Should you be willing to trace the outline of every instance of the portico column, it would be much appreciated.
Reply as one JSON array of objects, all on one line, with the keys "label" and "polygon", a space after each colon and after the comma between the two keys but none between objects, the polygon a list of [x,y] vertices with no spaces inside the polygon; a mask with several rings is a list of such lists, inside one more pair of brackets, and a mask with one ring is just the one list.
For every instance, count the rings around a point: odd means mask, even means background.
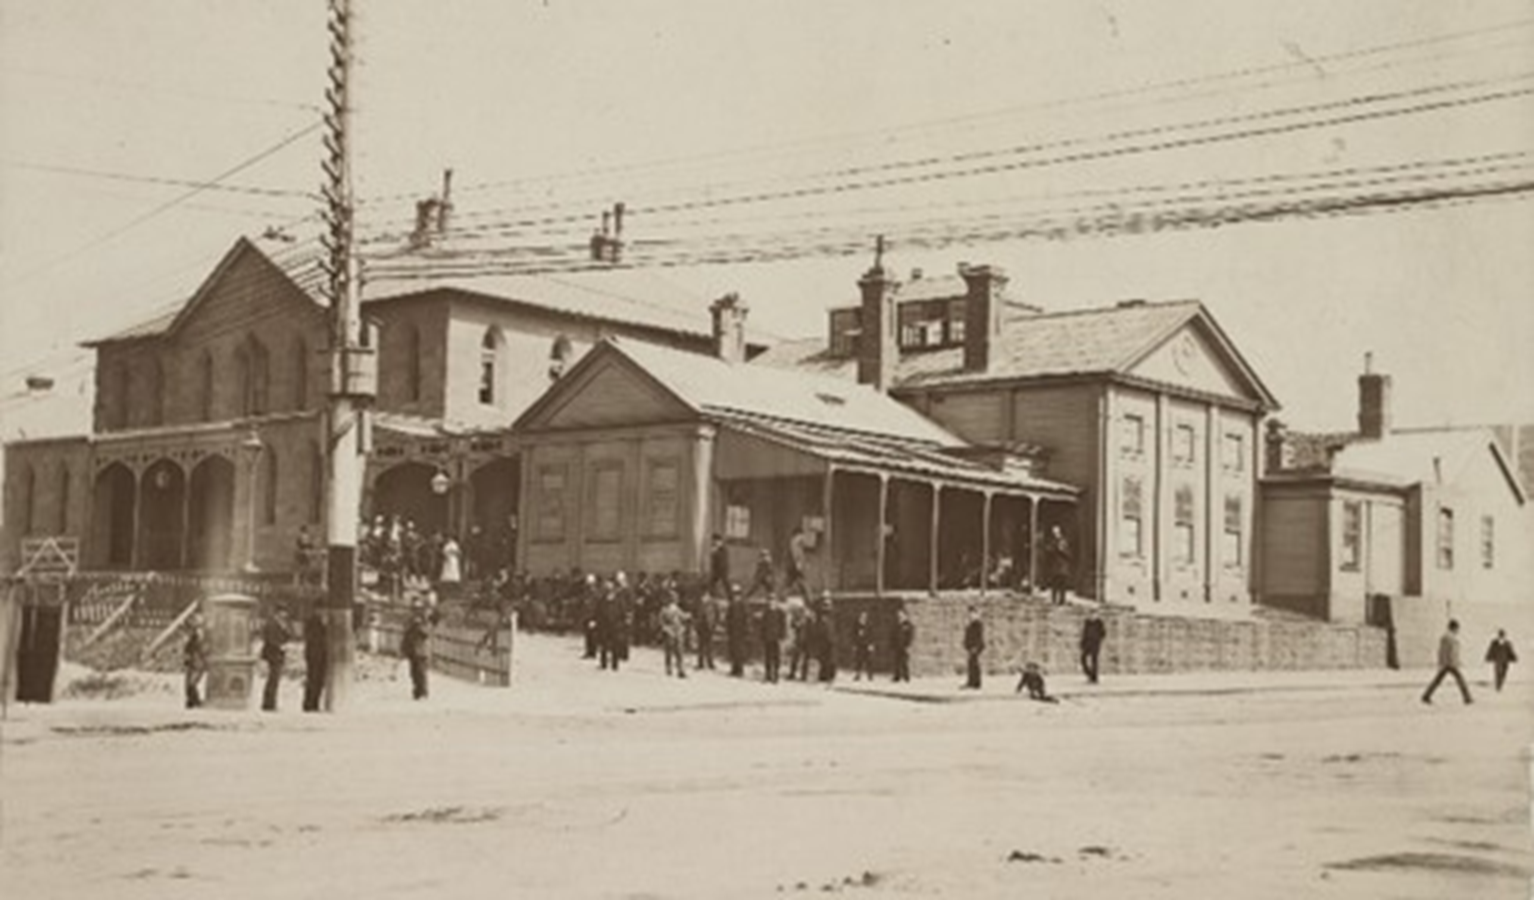
[{"label": "portico column", "polygon": [[136,572],[139,568],[141,559],[141,522],[144,504],[143,489],[143,478],[147,469],[140,469],[134,472],[134,503],[131,528],[131,539],[129,569]]},{"label": "portico column", "polygon": [[883,596],[885,589],[885,574],[887,550],[887,518],[889,482],[887,475],[879,474],[879,494],[876,554],[876,570],[875,591],[877,596]]},{"label": "portico column", "polygon": [[183,493],[181,538],[179,552],[179,568],[185,570],[189,568],[191,535],[190,530],[191,490],[190,472],[183,476]]},{"label": "portico column", "polygon": [[929,592],[934,594],[938,591],[940,574],[939,568],[940,534],[941,521],[940,510],[940,501],[942,489],[942,485],[936,481],[931,484],[932,492],[931,527],[929,538],[930,549],[929,564]]},{"label": "portico column", "polygon": [[989,589],[989,566],[991,554],[991,537],[990,530],[993,493],[989,491],[983,492],[982,517],[982,549],[980,588],[982,595]]},{"label": "portico column", "polygon": [[828,465],[824,479],[822,505],[823,519],[822,544],[820,556],[821,562],[821,587],[823,592],[829,592],[832,588],[832,568],[836,559],[833,540],[833,494],[835,467]]}]

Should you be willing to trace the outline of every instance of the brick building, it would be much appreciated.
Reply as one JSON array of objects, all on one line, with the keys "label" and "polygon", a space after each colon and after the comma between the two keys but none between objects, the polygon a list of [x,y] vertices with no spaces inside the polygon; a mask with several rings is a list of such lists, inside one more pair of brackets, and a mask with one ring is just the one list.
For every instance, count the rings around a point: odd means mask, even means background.
[{"label": "brick building", "polygon": [[[251,562],[268,571],[289,569],[300,528],[323,534],[321,418],[328,383],[327,326],[323,300],[292,279],[254,244],[241,238],[180,308],[86,345],[96,351],[94,424],[86,436],[7,444],[4,493],[6,533],[0,559],[15,561],[21,538],[63,535],[81,540],[83,565],[93,569],[232,570]],[[478,529],[510,546],[521,467],[506,429],[558,374],[604,336],[618,335],[684,349],[709,350],[712,339],[701,309],[695,319],[655,300],[535,278],[475,279],[467,284],[437,273],[427,262],[365,284],[363,311],[378,346],[380,382],[365,484],[365,514],[399,512],[427,531]]]},{"label": "brick building", "polygon": [[[960,265],[957,277],[916,273],[900,284],[878,262],[860,281],[861,303],[829,311],[829,339],[778,345],[756,362],[856,380],[894,396],[975,445],[1003,450],[1025,447],[1038,461],[1041,475],[1079,488],[1079,516],[1073,524],[1074,588],[1077,594],[1139,607],[1196,613],[1242,608],[1251,602],[1259,422],[1277,403],[1206,308],[1196,301],[1164,303],[1126,302],[1112,307],[1053,313],[1014,298],[1000,268]],[[1019,537],[1019,558],[1037,562],[1037,531],[1025,529]]]}]

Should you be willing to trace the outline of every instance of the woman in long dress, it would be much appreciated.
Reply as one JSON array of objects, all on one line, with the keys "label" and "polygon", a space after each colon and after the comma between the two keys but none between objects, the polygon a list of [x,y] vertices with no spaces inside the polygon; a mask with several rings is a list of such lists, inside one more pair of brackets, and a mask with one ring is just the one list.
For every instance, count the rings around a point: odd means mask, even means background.
[{"label": "woman in long dress", "polygon": [[444,596],[454,596],[461,579],[461,548],[453,536],[447,535],[441,549],[441,555],[442,561],[439,582],[439,589]]}]

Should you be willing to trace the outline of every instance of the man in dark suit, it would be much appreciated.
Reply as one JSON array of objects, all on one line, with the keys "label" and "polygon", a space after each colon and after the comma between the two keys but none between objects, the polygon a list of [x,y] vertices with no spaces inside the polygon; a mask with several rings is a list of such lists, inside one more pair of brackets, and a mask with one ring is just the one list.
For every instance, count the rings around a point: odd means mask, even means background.
[{"label": "man in dark suit", "polygon": [[328,675],[328,637],[325,622],[320,612],[315,610],[305,619],[304,636],[305,679],[303,707],[304,712],[315,712],[319,710]]},{"label": "man in dark suit", "polygon": [[730,582],[728,546],[721,535],[715,532],[712,536],[710,555],[708,591],[718,598],[728,601],[734,597]]},{"label": "man in dark suit", "polygon": [[731,669],[729,674],[733,677],[743,677],[745,665],[748,628],[748,610],[744,601],[737,599],[730,599],[726,614],[726,628],[727,646]]},{"label": "man in dark suit", "polygon": [[285,612],[281,607],[276,607],[262,629],[262,644],[261,657],[268,668],[263,692],[262,711],[277,711],[278,693],[286,658],[285,645],[292,636],[288,624]]},{"label": "man in dark suit", "polygon": [[964,688],[979,690],[982,685],[982,672],[980,658],[985,649],[984,627],[979,610],[975,607],[969,607],[969,621],[966,627],[964,637],[964,647],[967,658],[967,678]]},{"label": "man in dark suit", "polygon": [[1106,635],[1105,625],[1098,611],[1094,609],[1089,612],[1084,624],[1080,640],[1080,659],[1082,668],[1087,677],[1089,683],[1098,684],[1100,651]]},{"label": "man in dark suit", "polygon": [[425,614],[419,611],[413,614],[403,636],[401,644],[401,654],[408,663],[412,686],[412,695],[415,700],[425,699],[428,694],[427,672],[429,657],[428,639]]},{"label": "man in dark suit", "polygon": [[897,618],[894,630],[892,644],[894,672],[893,680],[897,682],[910,682],[909,660],[911,647],[914,641],[914,626],[906,609],[902,606],[897,612]]},{"label": "man in dark suit", "polygon": [[764,611],[762,621],[762,635],[764,662],[764,681],[775,683],[779,681],[781,660],[781,645],[787,630],[787,615],[782,603],[778,598],[772,598]]}]

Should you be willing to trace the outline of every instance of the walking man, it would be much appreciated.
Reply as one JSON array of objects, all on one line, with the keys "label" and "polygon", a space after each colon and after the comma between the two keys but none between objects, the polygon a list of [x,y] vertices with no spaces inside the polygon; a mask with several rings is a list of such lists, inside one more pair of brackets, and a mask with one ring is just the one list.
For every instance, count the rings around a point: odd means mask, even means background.
[{"label": "walking man", "polygon": [[1438,670],[1434,678],[1422,696],[1422,703],[1431,704],[1432,696],[1446,675],[1452,675],[1459,687],[1463,701],[1467,705],[1473,702],[1467,685],[1460,671],[1461,665],[1461,646],[1458,634],[1459,622],[1451,619],[1448,623],[1447,630],[1440,639],[1438,650]]},{"label": "walking man", "polygon": [[963,644],[967,658],[967,679],[964,688],[978,690],[982,685],[981,656],[985,649],[984,627],[978,608],[971,606],[969,610],[969,621],[966,627]]},{"label": "walking man", "polygon": [[311,612],[304,622],[304,634],[305,679],[303,707],[304,712],[318,712],[328,673],[328,660],[327,631],[322,615],[317,610]]},{"label": "walking man", "polygon": [[428,637],[425,626],[425,617],[423,613],[415,612],[402,637],[401,655],[407,660],[412,684],[412,695],[415,700],[425,699],[428,694],[428,680],[427,676],[428,658]]},{"label": "walking man", "polygon": [[666,675],[670,676],[673,672],[673,663],[677,678],[686,678],[683,656],[688,617],[686,612],[681,608],[676,592],[668,588],[666,602],[660,613],[660,626],[662,634]]},{"label": "walking man", "polygon": [[1517,661],[1517,657],[1511,642],[1507,637],[1505,629],[1498,629],[1497,635],[1490,644],[1487,650],[1485,659],[1493,665],[1495,691],[1500,692],[1504,685],[1510,664]]},{"label": "walking man", "polygon": [[1106,635],[1105,625],[1098,610],[1094,608],[1089,613],[1084,623],[1080,641],[1081,665],[1089,683],[1098,684],[1100,651]]},{"label": "walking man", "polygon": [[779,682],[781,662],[781,645],[787,629],[787,616],[781,601],[774,597],[769,602],[762,619],[762,633],[764,668],[764,680],[770,683]]},{"label": "walking man", "polygon": [[285,664],[285,645],[292,636],[282,607],[277,607],[265,623],[262,633],[263,645],[260,655],[267,666],[267,675],[263,692],[262,711],[276,711],[277,707],[280,682]]},{"label": "walking man", "polygon": [[892,644],[894,672],[893,678],[894,682],[910,682],[909,660],[911,647],[914,641],[914,626],[906,609],[902,606],[898,609]]},{"label": "walking man", "polygon": [[193,612],[186,623],[187,635],[183,651],[185,705],[187,709],[202,707],[201,684],[208,667],[208,652],[206,632],[201,612]]},{"label": "walking man", "polygon": [[864,610],[859,613],[854,625],[854,660],[855,672],[854,681],[862,680],[865,676],[872,681],[871,665],[874,646],[872,631],[868,612]]}]

